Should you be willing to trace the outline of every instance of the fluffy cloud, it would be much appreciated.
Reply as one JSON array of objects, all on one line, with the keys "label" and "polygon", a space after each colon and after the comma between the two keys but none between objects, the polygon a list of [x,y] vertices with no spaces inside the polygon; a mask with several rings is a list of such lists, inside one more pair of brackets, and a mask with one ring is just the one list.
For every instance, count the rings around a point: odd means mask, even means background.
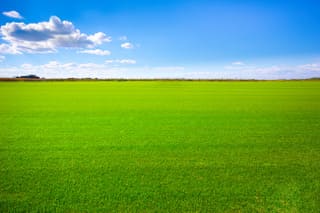
[{"label": "fluffy cloud", "polygon": [[131,42],[126,42],[122,44],[121,43],[121,47],[125,49],[130,49],[134,48],[133,44],[129,43]]},{"label": "fluffy cloud", "polygon": [[136,60],[130,59],[123,59],[118,61],[120,62],[118,63],[123,64],[136,64]]},{"label": "fluffy cloud", "polygon": [[108,64],[136,64],[136,60],[130,59],[117,59],[115,60],[106,60],[105,63]]},{"label": "fluffy cloud", "polygon": [[0,44],[0,53],[3,54],[22,54],[16,47],[6,44]]},{"label": "fluffy cloud", "polygon": [[86,50],[78,51],[78,53],[93,54],[93,55],[106,56],[111,54],[111,52],[107,50],[95,49],[93,50]]},{"label": "fluffy cloud", "polygon": [[311,63],[313,64],[307,64],[299,66],[300,69],[307,71],[320,71],[320,64],[316,63]]},{"label": "fluffy cloud", "polygon": [[0,32],[2,36],[2,39],[8,42],[11,48],[16,49],[13,52],[41,53],[54,52],[59,48],[92,48],[96,46],[100,45],[105,42],[110,42],[111,38],[100,32],[90,35],[84,34],[86,33],[81,33],[79,29],[76,29],[72,23],[68,21],[61,21],[59,17],[55,16],[51,16],[48,22],[43,22],[27,24],[20,22],[21,23],[14,22],[8,23],[0,27]]},{"label": "fluffy cloud", "polygon": [[8,17],[13,18],[19,19],[23,19],[23,17],[16,11],[5,11],[7,12],[3,12],[2,14]]}]

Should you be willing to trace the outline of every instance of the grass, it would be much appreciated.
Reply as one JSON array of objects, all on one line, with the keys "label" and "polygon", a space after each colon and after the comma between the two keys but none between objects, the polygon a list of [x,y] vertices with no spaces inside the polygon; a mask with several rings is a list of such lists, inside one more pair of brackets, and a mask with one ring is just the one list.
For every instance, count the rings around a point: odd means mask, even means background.
[{"label": "grass", "polygon": [[320,81],[237,82],[185,82],[181,81],[133,82],[0,82],[0,212],[239,212],[318,212],[320,207]]}]

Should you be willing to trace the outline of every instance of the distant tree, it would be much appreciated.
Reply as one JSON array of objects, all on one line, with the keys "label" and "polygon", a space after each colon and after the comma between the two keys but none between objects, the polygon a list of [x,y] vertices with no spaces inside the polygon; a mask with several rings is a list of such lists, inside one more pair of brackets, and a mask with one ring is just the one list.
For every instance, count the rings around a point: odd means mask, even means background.
[{"label": "distant tree", "polygon": [[41,78],[36,75],[32,74],[29,75],[19,76],[15,77],[18,78],[31,79],[39,79]]}]

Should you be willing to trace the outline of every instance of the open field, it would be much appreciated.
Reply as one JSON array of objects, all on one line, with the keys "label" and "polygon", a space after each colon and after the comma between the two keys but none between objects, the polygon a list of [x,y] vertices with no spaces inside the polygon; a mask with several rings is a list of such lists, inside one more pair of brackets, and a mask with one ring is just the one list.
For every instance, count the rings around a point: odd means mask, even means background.
[{"label": "open field", "polygon": [[0,212],[37,212],[41,211],[52,212],[185,212],[319,212],[320,205],[320,81],[232,82],[185,82],[181,81],[133,82],[0,82],[1,103],[0,108]]}]

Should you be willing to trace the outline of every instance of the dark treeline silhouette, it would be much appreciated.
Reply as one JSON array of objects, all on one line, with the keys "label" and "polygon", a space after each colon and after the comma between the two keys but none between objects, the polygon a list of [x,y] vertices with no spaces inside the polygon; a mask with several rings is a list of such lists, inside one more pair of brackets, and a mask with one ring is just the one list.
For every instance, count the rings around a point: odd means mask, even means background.
[{"label": "dark treeline silhouette", "polygon": [[21,79],[39,79],[41,78],[36,75],[32,74],[28,75],[20,76],[18,76],[14,78]]}]

